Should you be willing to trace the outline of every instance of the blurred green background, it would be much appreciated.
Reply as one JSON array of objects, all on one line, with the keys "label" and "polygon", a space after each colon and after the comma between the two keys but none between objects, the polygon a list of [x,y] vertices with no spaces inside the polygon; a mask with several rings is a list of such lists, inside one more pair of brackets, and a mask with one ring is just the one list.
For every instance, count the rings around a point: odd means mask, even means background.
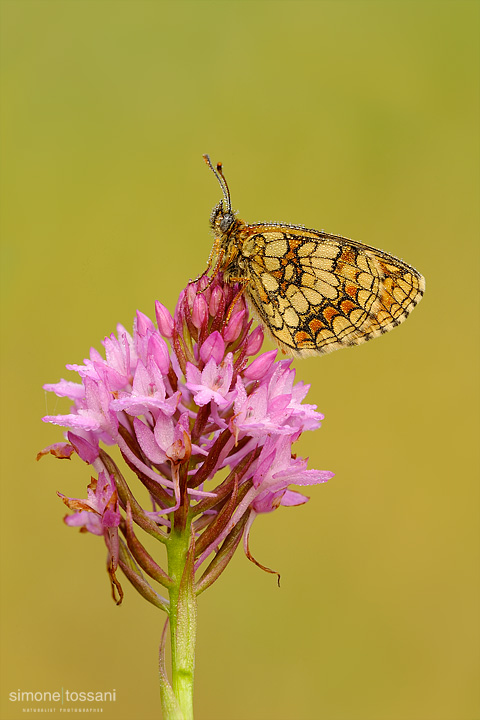
[{"label": "blurred green background", "polygon": [[136,308],[152,316],[156,297],[172,310],[184,283],[204,269],[211,244],[207,218],[221,195],[201,156],[205,151],[224,163],[235,206],[246,221],[286,221],[349,236],[402,257],[426,275],[427,294],[406,325],[363,347],[297,362],[297,378],[312,384],[309,398],[326,415],[322,429],[302,438],[298,453],[310,456],[310,467],[336,471],[329,484],[311,489],[310,504],[259,518],[251,535],[251,550],[260,561],[282,572],[282,587],[247,561],[240,551],[221,581],[200,598],[196,680],[197,720],[474,720],[480,717],[478,661],[478,355],[478,44],[478,2],[192,2],[3,0],[1,5],[3,389],[2,464],[2,720],[25,717],[7,696],[15,690],[116,690],[117,702],[102,713],[105,720],[153,720],[160,717],[156,662],[163,617],[127,584],[124,604],[117,609],[110,598],[103,542],[61,524],[65,509],[55,492],[83,496],[89,470],[79,461],[34,460],[38,449],[62,439],[61,429],[41,423],[42,414],[66,411],[66,406],[42,390],[41,384],[69,376],[64,363],[81,361],[119,321],[130,329]]}]

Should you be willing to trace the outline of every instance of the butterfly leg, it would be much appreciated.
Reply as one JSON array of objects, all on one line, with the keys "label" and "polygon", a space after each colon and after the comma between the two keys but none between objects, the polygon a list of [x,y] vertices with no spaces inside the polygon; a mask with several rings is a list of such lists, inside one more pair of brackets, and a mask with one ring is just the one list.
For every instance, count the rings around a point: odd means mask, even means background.
[{"label": "butterfly leg", "polygon": [[[213,263],[213,259],[218,253],[220,256],[220,262],[223,257],[223,251],[220,251],[220,239],[215,239],[213,245],[211,249],[206,268],[203,273],[199,275],[193,280],[189,281],[189,285],[197,283],[200,280],[206,275],[207,275]],[[218,269],[219,261],[217,261],[213,277],[215,276]],[[208,288],[211,283],[211,280],[207,286]]]},{"label": "butterfly leg", "polygon": [[225,322],[225,325],[228,324],[233,312],[234,307],[240,298],[244,293],[246,288],[250,281],[250,279],[245,277],[237,277],[231,276],[228,280],[229,284],[236,282],[242,286],[238,292],[235,296],[229,308]]},{"label": "butterfly leg", "polygon": [[[224,252],[221,248],[218,252],[218,258],[217,260],[211,276],[210,276],[206,285],[202,288],[198,290],[198,293],[201,294],[211,286],[221,266],[224,256]],[[211,262],[206,270],[200,278],[205,277],[206,273],[211,266]]]}]

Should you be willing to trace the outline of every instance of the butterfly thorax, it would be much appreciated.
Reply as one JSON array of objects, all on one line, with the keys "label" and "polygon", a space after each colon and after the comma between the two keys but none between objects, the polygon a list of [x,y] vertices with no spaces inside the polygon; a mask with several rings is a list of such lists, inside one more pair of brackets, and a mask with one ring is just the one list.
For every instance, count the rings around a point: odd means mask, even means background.
[{"label": "butterfly thorax", "polygon": [[236,218],[232,212],[225,209],[223,203],[221,202],[213,209],[210,220],[210,224],[215,236],[215,242],[213,253],[217,259],[221,255],[221,260],[220,269],[223,273],[227,282],[230,276],[235,276],[241,273],[242,261],[241,263],[242,247],[248,234],[247,225],[243,220]]}]

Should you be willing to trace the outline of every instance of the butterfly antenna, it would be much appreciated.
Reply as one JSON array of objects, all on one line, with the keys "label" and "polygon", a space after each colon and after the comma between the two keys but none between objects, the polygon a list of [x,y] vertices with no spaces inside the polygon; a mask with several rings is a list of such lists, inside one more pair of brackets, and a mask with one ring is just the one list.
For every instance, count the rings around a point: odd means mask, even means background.
[{"label": "butterfly antenna", "polygon": [[206,163],[210,168],[215,175],[220,185],[226,201],[227,203],[227,207],[226,211],[231,213],[231,200],[229,188],[223,172],[221,163],[217,163],[216,170],[211,162],[210,158],[208,154],[204,154],[203,157]]}]

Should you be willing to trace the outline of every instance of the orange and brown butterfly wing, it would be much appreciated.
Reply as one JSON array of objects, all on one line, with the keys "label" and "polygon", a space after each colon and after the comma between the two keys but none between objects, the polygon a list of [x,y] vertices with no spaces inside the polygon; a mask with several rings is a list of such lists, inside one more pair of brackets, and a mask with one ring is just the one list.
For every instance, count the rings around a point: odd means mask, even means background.
[{"label": "orange and brown butterfly wing", "polygon": [[290,355],[303,356],[318,354],[362,343],[392,329],[404,320],[422,297],[425,285],[424,278],[413,268],[391,255],[346,238],[295,226],[276,224],[247,225],[240,252],[249,282],[245,289],[252,309],[285,352]]}]

